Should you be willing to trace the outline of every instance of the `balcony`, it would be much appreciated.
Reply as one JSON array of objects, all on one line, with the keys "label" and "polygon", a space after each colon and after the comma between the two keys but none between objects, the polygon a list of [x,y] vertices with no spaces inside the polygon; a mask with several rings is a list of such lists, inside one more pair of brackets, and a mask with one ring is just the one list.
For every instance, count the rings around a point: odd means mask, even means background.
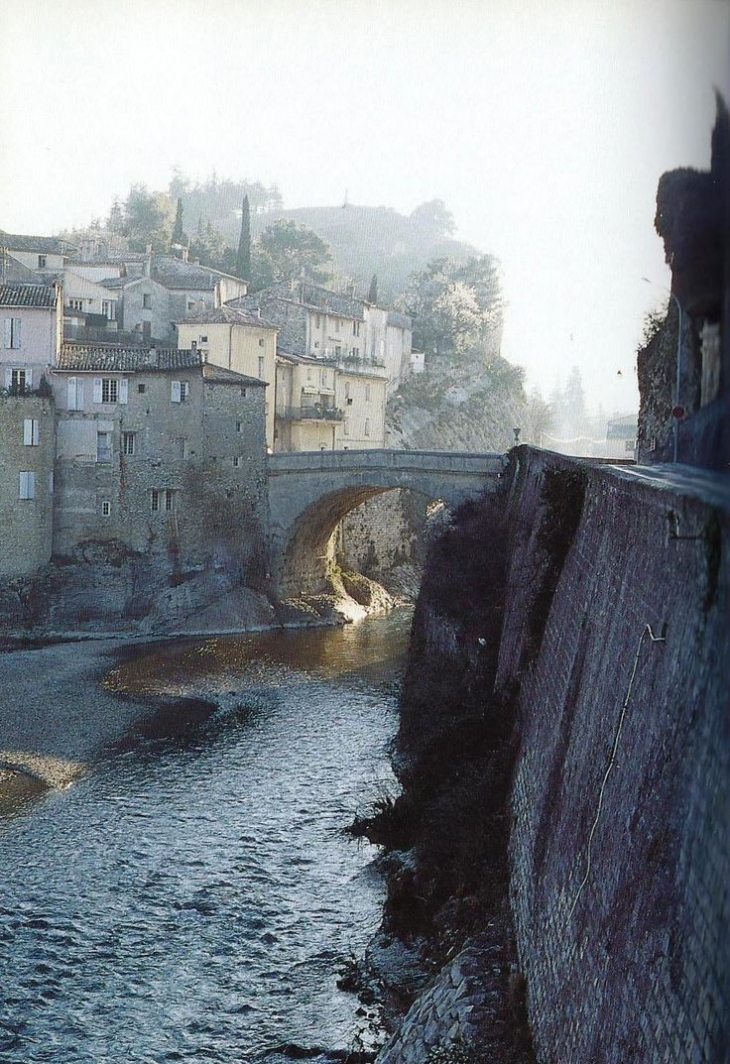
[{"label": "balcony", "polygon": [[345,416],[343,411],[333,407],[322,406],[321,404],[316,404],[309,406],[299,406],[301,407],[290,406],[276,415],[283,419],[295,421],[308,420],[331,422],[339,422],[343,421]]}]

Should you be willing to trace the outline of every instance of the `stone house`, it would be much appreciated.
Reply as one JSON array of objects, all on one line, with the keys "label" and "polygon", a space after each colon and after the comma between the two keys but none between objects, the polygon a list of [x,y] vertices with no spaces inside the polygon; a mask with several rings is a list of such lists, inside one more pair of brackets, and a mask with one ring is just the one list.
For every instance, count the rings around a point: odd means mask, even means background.
[{"label": "stone house", "polygon": [[116,303],[115,312],[123,332],[134,339],[135,344],[167,343],[174,334],[170,294],[167,289],[148,275],[130,279],[124,276],[103,280],[100,285],[107,293],[108,301]]},{"label": "stone house", "polygon": [[[225,305],[187,317],[176,324],[178,347],[198,350],[203,361],[267,382],[274,393],[276,385],[276,362],[277,326],[249,312]],[[266,442],[269,449],[274,450],[275,414],[276,401],[273,395],[266,405]]]},{"label": "stone house", "polygon": [[75,246],[69,242],[55,237],[41,237],[11,234],[0,231],[0,245],[14,258],[27,268],[39,274],[39,280],[44,280],[47,273],[54,274],[62,273],[67,260],[76,250]]},{"label": "stone house", "polygon": [[[102,334],[109,333],[109,339],[113,339],[113,335],[117,329],[117,295],[109,290],[103,285],[67,267],[63,273],[64,309],[64,339],[76,339],[81,329],[96,329]],[[81,325],[74,324],[80,321]]]},{"label": "stone house", "polygon": [[276,366],[276,451],[337,450],[337,430],[344,418],[344,411],[336,405],[336,370],[334,363],[310,357],[279,353]]},{"label": "stone house", "polygon": [[[276,450],[372,448],[385,446],[385,410],[389,386],[397,387],[410,351],[410,319],[375,306],[350,294],[338,293],[303,281],[277,285],[232,304],[261,314],[279,327],[276,393]],[[332,378],[326,388],[322,383],[322,375]]]},{"label": "stone house", "polygon": [[0,284],[0,318],[2,322],[2,335],[0,350],[0,388],[16,393],[35,390],[56,360],[62,337],[62,297],[60,287],[55,285],[16,283]]},{"label": "stone house", "polygon": [[356,364],[280,353],[277,358],[276,393],[276,451],[332,450],[381,448],[385,446],[385,414],[387,379],[381,368],[363,363]]},{"label": "stone house", "polygon": [[268,505],[264,414],[266,383],[203,361],[198,351],[71,345],[63,346],[53,376],[57,429],[53,554],[66,555],[85,542],[112,542],[132,552],[156,555],[175,574],[213,568],[254,587],[264,580],[268,534]]},{"label": "stone house", "polygon": [[[175,322],[217,308],[228,300],[245,296],[247,289],[246,282],[213,269],[169,255],[146,255],[140,264],[137,256],[130,253],[107,278],[92,278],[107,290],[109,301],[117,301],[116,316],[122,330],[134,344],[157,343],[168,345],[175,342]],[[89,276],[88,271],[107,268],[94,263],[74,267]]]},{"label": "stone house", "polygon": [[49,561],[52,550],[55,437],[53,401],[49,398],[29,394],[7,395],[0,392],[0,527],[2,531],[2,550],[0,554],[0,576],[13,578],[31,573]]}]

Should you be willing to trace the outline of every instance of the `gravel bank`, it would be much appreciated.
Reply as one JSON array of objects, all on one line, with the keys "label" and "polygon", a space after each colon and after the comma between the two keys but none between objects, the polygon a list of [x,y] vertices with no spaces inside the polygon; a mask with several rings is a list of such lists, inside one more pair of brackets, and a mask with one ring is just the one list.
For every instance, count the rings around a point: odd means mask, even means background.
[{"label": "gravel bank", "polygon": [[118,651],[127,641],[104,641],[60,644],[34,649],[0,653],[0,812],[10,811],[21,801],[50,787],[57,788],[68,786],[86,772],[95,754],[110,743],[120,740],[137,720],[151,712],[150,703],[116,694],[100,686],[103,675],[116,664]]}]

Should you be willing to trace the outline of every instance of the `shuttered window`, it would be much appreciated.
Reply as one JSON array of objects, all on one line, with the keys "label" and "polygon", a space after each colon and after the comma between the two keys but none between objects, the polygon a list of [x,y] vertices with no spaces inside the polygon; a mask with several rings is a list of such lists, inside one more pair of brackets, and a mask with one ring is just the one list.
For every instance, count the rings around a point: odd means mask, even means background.
[{"label": "shuttered window", "polygon": [[25,446],[37,446],[39,443],[39,419],[24,418],[24,437],[23,441]]},{"label": "shuttered window", "polygon": [[24,471],[19,473],[19,499],[24,500],[29,500],[35,498],[35,473],[30,471]]}]

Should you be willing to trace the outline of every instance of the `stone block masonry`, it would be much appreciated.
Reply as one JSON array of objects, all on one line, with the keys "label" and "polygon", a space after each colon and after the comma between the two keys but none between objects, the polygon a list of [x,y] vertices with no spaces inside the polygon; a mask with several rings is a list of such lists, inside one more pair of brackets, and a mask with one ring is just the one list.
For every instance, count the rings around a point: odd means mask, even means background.
[{"label": "stone block masonry", "polygon": [[521,749],[512,794],[511,899],[536,1051],[540,1064],[623,1064],[627,1061],[722,1064],[730,1059],[730,894],[730,719],[728,715],[727,664],[729,660],[727,511],[664,482],[645,483],[620,470],[586,469],[582,511],[551,598],[538,646],[530,634],[530,616],[539,605],[536,591],[546,564],[539,533],[547,518],[544,487],[553,460],[520,448],[520,470],[513,501],[515,534],[498,684],[520,686]]},{"label": "stone block masonry", "polygon": [[1,396],[0,401],[0,528],[2,532],[2,549],[0,553],[0,575],[12,579],[32,572],[47,562],[51,555],[53,514],[55,435],[54,409],[52,400],[35,396]]}]

